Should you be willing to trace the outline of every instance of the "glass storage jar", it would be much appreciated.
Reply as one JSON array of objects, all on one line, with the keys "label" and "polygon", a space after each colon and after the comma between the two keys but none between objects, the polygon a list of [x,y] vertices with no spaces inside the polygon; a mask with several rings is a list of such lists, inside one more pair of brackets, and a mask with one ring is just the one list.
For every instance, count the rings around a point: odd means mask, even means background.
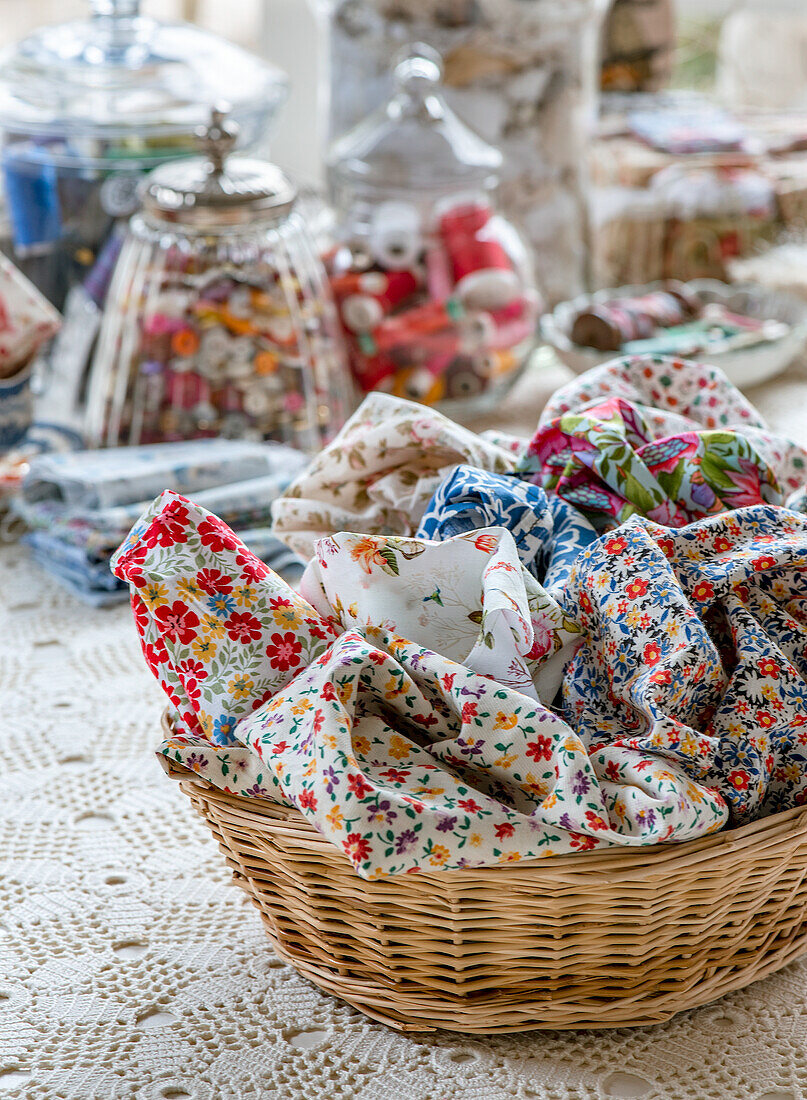
[{"label": "glass storage jar", "polygon": [[326,264],[349,349],[353,373],[362,390],[380,389],[459,413],[491,405],[514,378],[533,347],[541,301],[533,282],[531,257],[514,226],[497,212],[496,192],[502,160],[500,152],[482,140],[453,113],[441,95],[442,66],[438,53],[419,43],[403,52],[395,65],[393,97],[334,144],[327,165],[329,189],[334,204],[337,242],[326,256]]},{"label": "glass storage jar", "polygon": [[608,0],[312,0],[326,25],[329,43],[329,132],[332,140],[345,133],[390,93],[390,65],[397,51],[412,41],[425,42],[441,54],[445,67],[444,93],[451,108],[484,139],[502,151],[504,159],[500,197],[502,211],[521,226],[536,258],[536,275],[540,289],[552,302],[570,297],[584,290],[586,259],[586,206],[584,188],[584,154],[590,126],[596,122],[599,30]]},{"label": "glass storage jar", "polygon": [[115,270],[90,378],[86,431],[90,445],[109,446],[213,436],[275,439],[313,452],[334,435],[352,409],[352,386],[327,279],[303,220],[294,209],[296,190],[281,170],[264,161],[228,155],[236,139],[236,127],[216,109],[203,137],[208,155],[164,164],[147,176],[143,191],[144,211],[133,218]]},{"label": "glass storage jar", "polygon": [[116,224],[137,210],[136,186],[143,173],[161,162],[194,152],[193,130],[207,120],[212,105],[226,98],[241,129],[242,145],[255,150],[261,144],[287,93],[286,74],[220,38],[189,24],[167,24],[139,15],[139,0],[90,0],[87,19],[42,28],[0,54],[0,161],[6,201],[6,222],[0,246],[60,310],[70,287],[85,284],[90,301],[102,300],[121,240]]}]

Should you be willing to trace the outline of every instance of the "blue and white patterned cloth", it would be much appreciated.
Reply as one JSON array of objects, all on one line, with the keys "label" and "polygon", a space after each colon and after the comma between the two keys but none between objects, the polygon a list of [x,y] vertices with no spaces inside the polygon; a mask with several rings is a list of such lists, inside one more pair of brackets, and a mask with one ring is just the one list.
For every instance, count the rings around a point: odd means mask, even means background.
[{"label": "blue and white patterned cloth", "polygon": [[522,565],[547,588],[564,585],[574,562],[581,550],[596,539],[597,534],[591,524],[572,506],[557,497],[548,498],[543,489],[511,475],[501,475],[461,464],[439,486],[428,505],[416,536],[439,542],[457,535],[488,527],[506,527],[512,534]]},{"label": "blue and white patterned cloth", "polygon": [[189,496],[227,520],[254,554],[291,582],[298,580],[305,564],[271,532],[271,504],[308,461],[305,455],[286,446],[248,441],[209,439],[147,446],[43,455],[33,459],[21,495],[12,501],[12,510],[32,529],[24,539],[37,563],[76,595],[97,607],[125,600],[127,587],[109,572],[109,558],[144,510],[143,496],[168,487]]},{"label": "blue and white patterned cloth", "polygon": [[22,499],[30,504],[45,500],[58,501],[68,509],[103,509],[134,504],[142,512],[142,504],[168,487],[184,495],[271,475],[275,484],[284,487],[306,466],[307,460],[303,453],[278,444],[216,438],[138,446],[48,454],[34,458],[22,488]]}]

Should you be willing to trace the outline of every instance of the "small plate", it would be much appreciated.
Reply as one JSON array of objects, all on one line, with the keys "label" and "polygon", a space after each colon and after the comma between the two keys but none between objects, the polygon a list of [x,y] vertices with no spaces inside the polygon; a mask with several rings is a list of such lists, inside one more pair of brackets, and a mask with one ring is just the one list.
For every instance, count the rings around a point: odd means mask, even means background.
[{"label": "small plate", "polygon": [[[807,302],[792,294],[751,283],[727,284],[711,279],[692,280],[687,284],[703,304],[718,303],[730,311],[756,318],[783,321],[792,327],[779,339],[750,347],[718,352],[699,352],[694,357],[719,366],[737,387],[748,388],[757,385],[781,373],[803,352],[807,343]],[[541,320],[541,336],[554,350],[567,367],[578,374],[620,356],[621,352],[605,352],[572,343],[568,335],[573,319],[579,311],[591,305],[621,297],[635,297],[666,288],[664,282],[656,282],[643,286],[630,286],[600,291],[561,303]]]}]

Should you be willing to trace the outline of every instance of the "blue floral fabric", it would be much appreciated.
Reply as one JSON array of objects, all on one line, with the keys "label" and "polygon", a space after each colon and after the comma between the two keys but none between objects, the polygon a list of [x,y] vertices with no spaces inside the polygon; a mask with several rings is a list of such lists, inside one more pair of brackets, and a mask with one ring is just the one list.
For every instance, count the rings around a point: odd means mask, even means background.
[{"label": "blue floral fabric", "polygon": [[521,564],[547,588],[565,584],[572,564],[581,550],[595,540],[597,535],[591,524],[571,505],[557,497],[549,498],[542,488],[507,475],[502,475],[461,464],[441,483],[428,505],[417,533],[418,538],[441,541],[482,528],[499,526],[506,527],[513,537]]},{"label": "blue floral fabric", "polygon": [[[591,753],[595,768],[602,746],[627,748],[666,759],[722,795],[736,821],[807,802],[807,517],[774,506],[758,505],[707,518],[677,530],[635,516],[581,553],[560,605],[580,625],[585,639],[566,668],[563,683],[563,714]],[[616,769],[610,779],[621,782]]]}]

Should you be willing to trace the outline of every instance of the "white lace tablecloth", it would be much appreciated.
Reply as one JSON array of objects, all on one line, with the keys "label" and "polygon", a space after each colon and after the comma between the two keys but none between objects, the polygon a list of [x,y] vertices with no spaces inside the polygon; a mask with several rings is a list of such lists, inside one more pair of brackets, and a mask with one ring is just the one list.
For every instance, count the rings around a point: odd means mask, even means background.
[{"label": "white lace tablecloth", "polygon": [[[807,962],[660,1027],[609,1032],[541,1033],[481,1039],[450,1034],[401,1036],[320,992],[273,956],[255,910],[230,880],[210,833],[153,757],[162,703],[161,692],[142,662],[128,608],[92,612],[33,568],[19,545],[0,551],[0,1041],[0,1099],[69,1100],[599,1100],[611,1098],[666,1100],[807,1100]],[[752,395],[774,423],[807,441],[807,371],[796,372]],[[533,422],[546,391],[562,379],[556,373],[529,379],[508,407],[519,428]]]}]

